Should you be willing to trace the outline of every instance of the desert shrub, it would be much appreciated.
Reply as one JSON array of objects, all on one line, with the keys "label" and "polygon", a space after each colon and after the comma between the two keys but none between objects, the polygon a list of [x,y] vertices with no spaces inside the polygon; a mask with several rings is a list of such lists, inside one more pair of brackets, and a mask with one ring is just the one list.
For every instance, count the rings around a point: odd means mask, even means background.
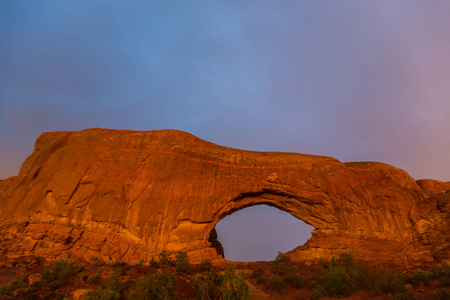
[{"label": "desert shrub", "polygon": [[119,300],[120,298],[120,294],[116,291],[112,290],[98,289],[96,290],[90,290],[80,297],[80,300]]},{"label": "desert shrub", "polygon": [[450,299],[450,289],[439,289],[435,291],[434,292],[432,296],[432,300],[446,300]]},{"label": "desert shrub", "polygon": [[416,298],[413,292],[411,291],[406,290],[402,292],[400,292],[395,294],[390,297],[390,300],[416,300]]},{"label": "desert shrub", "polygon": [[286,283],[280,278],[272,275],[268,278],[269,288],[275,291],[280,294],[283,294],[285,291],[286,287]]},{"label": "desert shrub", "polygon": [[83,270],[83,267],[77,262],[79,261],[62,259],[55,262],[45,267],[43,272],[42,272],[40,277],[43,281],[48,282],[58,281],[59,283],[63,284],[67,283],[68,279]]},{"label": "desert shrub", "polygon": [[256,284],[260,284],[264,285],[268,282],[267,281],[264,277],[257,277],[256,280]]},{"label": "desert shrub", "polygon": [[195,285],[197,289],[197,295],[198,299],[202,300],[211,299],[219,299],[219,288],[221,285],[223,279],[221,275],[217,273],[213,268],[207,274],[203,275],[197,274],[193,279]]},{"label": "desert shrub", "polygon": [[333,257],[331,260],[331,267],[340,267],[346,269],[352,268],[355,264],[355,261],[351,253],[343,253],[338,255],[340,256],[337,258]]},{"label": "desert shrub", "polygon": [[385,293],[401,293],[406,291],[406,289],[404,285],[405,283],[401,275],[395,274],[389,274],[391,275],[386,275],[383,279],[380,284],[380,290]]},{"label": "desert shrub", "polygon": [[423,271],[425,270],[417,269],[419,270],[415,270],[411,275],[406,278],[406,281],[411,284],[416,286],[420,284],[421,283],[427,284],[433,279],[433,275],[431,272]]},{"label": "desert shrub", "polygon": [[0,286],[0,295],[12,295],[13,292],[19,289],[24,288],[28,285],[24,282],[26,282],[29,275],[27,273],[27,275],[20,277],[17,278],[11,281],[9,284]]},{"label": "desert shrub", "polygon": [[261,277],[264,272],[265,271],[261,268],[258,268],[254,270],[253,271],[250,275],[250,279],[251,278],[255,279]]},{"label": "desert shrub", "polygon": [[97,257],[94,257],[93,256],[92,261],[94,265],[94,266],[98,267],[106,265],[106,264],[102,259]]},{"label": "desert shrub", "polygon": [[136,289],[133,293],[130,294],[129,299],[142,300],[157,300],[162,299],[166,300],[177,299],[176,284],[176,279],[175,275],[166,270],[166,271],[153,274],[145,276],[138,278]]},{"label": "desert shrub", "polygon": [[304,286],[307,282],[301,275],[298,268],[294,265],[289,257],[281,252],[279,252],[276,258],[272,263],[272,269],[273,273],[279,276],[282,276],[285,283],[289,284],[295,288],[300,288]]},{"label": "desert shrub", "polygon": [[376,268],[361,262],[355,262],[351,268],[347,269],[347,271],[351,278],[353,282],[354,287],[358,290],[365,290],[380,291],[382,283],[387,275]]},{"label": "desert shrub", "polygon": [[[324,297],[325,296],[322,289],[318,288],[315,288],[309,293],[308,298],[311,300],[318,300]],[[326,295],[326,292],[325,293]]]},{"label": "desert shrub", "polygon": [[351,278],[344,268],[340,267],[335,267],[328,272],[322,284],[323,288],[327,291],[327,295],[331,296],[340,295],[347,296],[354,292],[355,288]]},{"label": "desert shrub", "polygon": [[202,260],[199,265],[200,271],[210,271],[212,267],[212,264],[210,260]]},{"label": "desert shrub", "polygon": [[87,283],[96,285],[100,283],[101,279],[100,275],[96,274],[98,275],[92,275],[88,277],[86,281]]},{"label": "desert shrub", "polygon": [[159,264],[152,256],[152,258],[149,264],[151,267],[159,268]]},{"label": "desert shrub", "polygon": [[295,272],[298,270],[292,263],[291,259],[285,254],[281,252],[278,252],[278,254],[274,261],[272,263],[272,270],[274,274],[281,276],[286,275],[286,274]]},{"label": "desert shrub", "polygon": [[105,281],[104,285],[106,289],[118,292],[119,292],[119,294],[122,289],[122,283],[123,279],[122,272],[121,270],[117,270]]},{"label": "desert shrub", "polygon": [[225,272],[222,279],[222,283],[220,288],[222,295],[222,299],[226,300],[239,299],[248,299],[249,292],[249,288],[245,280],[245,276],[243,271],[236,274],[234,268],[231,264]]},{"label": "desert shrub", "polygon": [[178,252],[176,256],[177,261],[176,264],[176,270],[178,274],[190,274],[191,272],[191,270],[189,258],[186,252]]},{"label": "desert shrub", "polygon": [[432,273],[434,278],[438,280],[442,285],[446,286],[450,286],[450,264],[443,262],[441,266],[435,266],[431,269],[431,273]]},{"label": "desert shrub", "polygon": [[171,253],[165,250],[161,252],[160,252],[158,256],[159,258],[159,265],[161,265],[168,264],[170,261],[170,257]]},{"label": "desert shrub", "polygon": [[129,265],[125,262],[119,261],[114,261],[110,263],[107,265],[110,267],[126,267]]},{"label": "desert shrub", "polygon": [[299,289],[303,287],[307,284],[307,280],[300,275],[301,274],[293,273],[286,274],[283,280],[286,283],[297,289]]},{"label": "desert shrub", "polygon": [[364,263],[356,261],[350,253],[343,253],[337,258],[333,257],[329,263],[324,261],[321,262],[322,270],[322,278],[318,279],[316,295],[320,294],[324,296],[336,296],[338,295],[347,296],[359,290],[382,291],[386,293],[405,293],[406,290],[404,286],[405,282],[402,276],[393,274],[389,275],[376,268]]}]

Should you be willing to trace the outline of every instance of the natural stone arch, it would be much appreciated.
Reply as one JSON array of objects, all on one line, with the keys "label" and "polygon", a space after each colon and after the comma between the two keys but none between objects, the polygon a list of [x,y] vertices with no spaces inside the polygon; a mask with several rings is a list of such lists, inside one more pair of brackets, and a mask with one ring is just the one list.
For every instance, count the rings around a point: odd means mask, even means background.
[{"label": "natural stone arch", "polygon": [[[223,249],[221,243],[217,238],[216,227],[220,221],[233,214],[251,207],[262,205],[273,207],[290,215],[302,222],[311,226],[311,224],[304,220],[301,216],[304,212],[298,209],[297,201],[293,198],[287,195],[279,195],[268,192],[262,192],[258,193],[246,193],[230,202],[215,213],[213,220],[205,230],[210,231],[208,240],[216,250],[219,255],[223,256]],[[300,244],[294,247],[302,247],[305,243]],[[316,228],[312,229],[316,231]]]},{"label": "natural stone arch", "polygon": [[381,163],[343,163],[334,158],[290,153],[256,152],[227,148],[203,141],[187,133],[170,130],[143,132],[95,129],[76,132],[45,133],[37,139],[34,153],[25,161],[18,176],[0,182],[0,249],[8,249],[0,254],[0,259],[10,260],[26,256],[43,257],[76,256],[87,260],[97,255],[106,259],[133,262],[150,259],[163,250],[188,252],[192,262],[220,257],[209,241],[211,232],[221,217],[233,211],[255,203],[270,203],[306,222],[316,228],[307,244],[292,251],[291,258],[298,260],[332,256],[344,252],[352,252],[355,257],[372,259],[379,263],[390,261],[449,259],[450,255],[448,241],[450,237],[450,183],[427,180],[416,181],[402,170]]}]

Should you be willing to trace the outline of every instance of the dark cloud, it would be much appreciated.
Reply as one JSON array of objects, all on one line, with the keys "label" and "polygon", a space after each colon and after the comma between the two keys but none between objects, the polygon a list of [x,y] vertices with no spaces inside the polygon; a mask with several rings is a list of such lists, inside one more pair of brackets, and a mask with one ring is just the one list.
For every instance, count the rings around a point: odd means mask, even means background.
[{"label": "dark cloud", "polygon": [[[380,160],[402,167],[416,177],[431,177],[447,181],[445,151],[450,143],[442,131],[449,128],[448,113],[450,105],[446,98],[448,91],[450,41],[446,38],[450,23],[446,17],[450,5],[441,1],[403,5],[384,2],[346,1],[342,3],[292,2],[287,3],[259,2],[162,2],[105,3],[88,1],[67,2],[49,1],[44,2],[2,2],[1,13],[0,82],[2,143],[29,147],[36,136],[43,131],[80,129],[93,126],[138,129],[179,128],[221,144],[248,149],[305,152],[334,156],[344,160]],[[2,173],[2,178],[13,174]],[[5,163],[12,160],[3,157]]]}]

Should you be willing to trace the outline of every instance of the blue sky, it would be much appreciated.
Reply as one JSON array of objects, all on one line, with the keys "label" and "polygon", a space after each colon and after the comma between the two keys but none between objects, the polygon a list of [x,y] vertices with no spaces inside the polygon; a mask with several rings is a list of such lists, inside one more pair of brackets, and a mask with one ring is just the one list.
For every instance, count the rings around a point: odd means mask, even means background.
[{"label": "blue sky", "polygon": [[267,151],[285,151],[332,156],[344,161],[370,160],[388,163],[405,170],[416,179],[429,178],[450,181],[450,134],[450,38],[450,1],[427,1],[189,1],[91,1],[0,1],[0,179],[17,174],[21,164],[31,152],[36,137],[44,131],[78,130],[94,127],[146,130],[169,128],[186,131],[217,144],[244,149]]}]

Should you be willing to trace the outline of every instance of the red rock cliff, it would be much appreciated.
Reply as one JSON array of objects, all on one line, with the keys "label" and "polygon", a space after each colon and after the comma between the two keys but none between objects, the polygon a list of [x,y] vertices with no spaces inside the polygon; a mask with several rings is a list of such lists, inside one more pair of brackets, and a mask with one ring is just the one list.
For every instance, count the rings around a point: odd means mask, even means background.
[{"label": "red rock cliff", "polygon": [[163,250],[188,252],[192,261],[220,258],[220,244],[215,239],[215,224],[225,216],[240,209],[257,204],[269,204],[300,218],[316,228],[308,242],[291,253],[293,259],[306,260],[348,252],[359,258],[380,262],[400,262],[441,260],[450,258],[450,183],[428,180],[416,181],[403,171],[385,164],[369,162],[343,163],[333,158],[289,153],[251,152],[219,146],[199,139],[187,133],[173,130],[150,131],[146,132],[97,129],[90,129],[77,132],[44,133],[37,140],[33,154],[24,162],[19,175],[0,182],[0,260],[7,262],[43,257],[75,256],[88,260],[95,256],[110,260],[136,261],[140,259],[149,260]]}]

